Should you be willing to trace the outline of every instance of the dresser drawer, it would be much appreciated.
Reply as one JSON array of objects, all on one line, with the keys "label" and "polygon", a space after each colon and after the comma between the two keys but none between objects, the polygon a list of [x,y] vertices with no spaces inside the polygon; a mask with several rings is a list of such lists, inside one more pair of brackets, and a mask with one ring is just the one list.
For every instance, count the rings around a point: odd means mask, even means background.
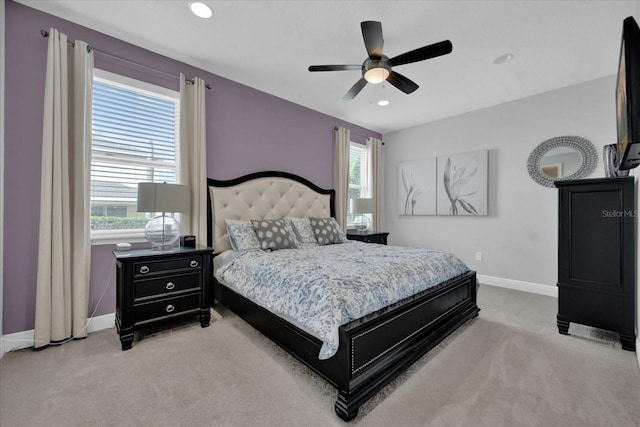
[{"label": "dresser drawer", "polygon": [[178,270],[202,270],[202,257],[186,257],[184,258],[175,258],[157,261],[135,262],[133,268],[135,277],[137,278],[155,274]]},{"label": "dresser drawer", "polygon": [[134,325],[139,325],[148,322],[179,314],[183,314],[191,311],[194,313],[200,312],[200,293],[195,293],[182,296],[163,299],[134,305]]},{"label": "dresser drawer", "polygon": [[200,272],[195,273],[172,275],[166,275],[158,278],[134,281],[134,302],[138,302],[139,300],[174,293],[180,293],[189,290],[199,291],[201,285]]}]

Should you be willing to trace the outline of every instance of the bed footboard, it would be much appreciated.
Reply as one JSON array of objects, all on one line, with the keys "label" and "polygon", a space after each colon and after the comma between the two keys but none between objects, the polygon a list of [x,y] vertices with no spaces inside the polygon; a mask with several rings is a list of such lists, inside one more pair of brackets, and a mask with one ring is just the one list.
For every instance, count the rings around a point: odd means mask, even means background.
[{"label": "bed footboard", "polygon": [[476,272],[470,272],[440,285],[436,290],[429,290],[393,305],[381,311],[357,320],[341,327],[340,338],[341,346],[345,343],[349,355],[348,382],[339,386],[339,394],[335,406],[336,413],[343,419],[348,421],[356,417],[359,406],[465,322],[478,315],[479,310],[476,304]]},{"label": "bed footboard", "polygon": [[363,403],[456,329],[470,319],[478,315],[479,309],[476,304],[476,272],[470,271],[440,285],[435,289],[430,289],[340,327],[340,346],[337,353],[330,359],[319,360],[318,355],[322,345],[321,341],[236,293],[212,279],[214,298],[237,314],[259,331],[283,348],[338,389],[335,411],[339,417],[346,421],[353,419]]}]

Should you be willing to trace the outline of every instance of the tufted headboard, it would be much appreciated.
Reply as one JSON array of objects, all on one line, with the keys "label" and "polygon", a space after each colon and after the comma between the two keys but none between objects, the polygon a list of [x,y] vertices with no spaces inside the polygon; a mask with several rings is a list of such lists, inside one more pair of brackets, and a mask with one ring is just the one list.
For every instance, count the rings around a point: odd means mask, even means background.
[{"label": "tufted headboard", "polygon": [[244,220],[259,219],[275,219],[288,216],[293,217],[326,217],[335,216],[334,200],[335,196],[335,190],[322,189],[304,178],[286,172],[268,171],[254,173],[230,180],[220,180],[208,179],[208,245],[214,248],[215,254],[231,248],[224,219]]}]

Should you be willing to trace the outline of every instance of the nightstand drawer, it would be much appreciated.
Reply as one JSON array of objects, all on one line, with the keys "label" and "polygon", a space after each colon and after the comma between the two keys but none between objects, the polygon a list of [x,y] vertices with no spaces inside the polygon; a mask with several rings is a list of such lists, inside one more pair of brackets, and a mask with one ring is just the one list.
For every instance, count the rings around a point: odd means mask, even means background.
[{"label": "nightstand drawer", "polygon": [[201,261],[201,257],[190,257],[186,258],[178,258],[156,261],[138,262],[134,263],[134,274],[136,278],[142,277],[154,274],[178,270],[199,270],[202,268]]},{"label": "nightstand drawer", "polygon": [[160,296],[167,294],[183,292],[189,290],[199,290],[201,285],[200,272],[178,275],[169,275],[159,278],[144,280],[136,280],[134,283],[134,302],[152,297]]},{"label": "nightstand drawer", "polygon": [[387,236],[382,234],[376,234],[378,235],[365,236],[363,240],[363,242],[368,243],[374,243],[386,245],[387,243]]},{"label": "nightstand drawer", "polygon": [[373,243],[378,244],[387,245],[387,240],[388,232],[366,232],[364,233],[346,233],[347,239],[351,240],[360,241],[366,243]]},{"label": "nightstand drawer", "polygon": [[198,313],[200,309],[200,293],[195,293],[178,297],[168,298],[161,300],[134,305],[134,326],[151,321],[191,311]]}]

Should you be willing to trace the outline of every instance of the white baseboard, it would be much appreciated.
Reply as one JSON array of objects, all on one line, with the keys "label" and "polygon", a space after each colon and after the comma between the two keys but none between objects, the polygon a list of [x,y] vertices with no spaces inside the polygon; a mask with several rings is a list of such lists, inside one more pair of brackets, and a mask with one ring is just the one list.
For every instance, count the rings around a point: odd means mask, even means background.
[{"label": "white baseboard", "polygon": [[[0,358],[7,352],[20,349],[28,348],[33,346],[34,338],[34,330],[30,330],[4,335],[0,339]],[[91,333],[102,330],[112,328],[115,326],[115,313],[89,318],[87,322],[87,332]]]},{"label": "white baseboard", "polygon": [[[476,275],[482,285],[487,285],[507,288],[522,291],[550,296],[557,297],[557,288],[545,285],[484,275]],[[19,332],[5,335],[0,338],[0,357],[9,351],[32,347],[34,338],[34,330]],[[115,313],[99,316],[88,319],[87,331],[90,333],[114,327],[115,321]]]},{"label": "white baseboard", "polygon": [[[483,275],[478,274],[477,277],[481,284],[481,285],[485,285],[501,287],[539,294],[555,297],[557,298],[558,294],[557,287],[553,287],[539,284],[515,280]],[[636,350],[636,356],[639,368],[640,366],[640,351]],[[640,334],[636,340],[636,349],[640,349]]]},{"label": "white baseboard", "polygon": [[87,330],[88,333],[91,333],[106,329],[113,328],[115,327],[115,313],[108,314],[94,317],[88,319]]},{"label": "white baseboard", "polygon": [[34,330],[30,330],[4,335],[2,337],[2,344],[5,352],[9,352],[15,350],[31,347],[33,346],[34,336]]},{"label": "white baseboard", "polygon": [[477,277],[481,284],[506,288],[538,294],[555,297],[557,298],[558,292],[556,286],[551,286],[528,282],[478,274]]}]

